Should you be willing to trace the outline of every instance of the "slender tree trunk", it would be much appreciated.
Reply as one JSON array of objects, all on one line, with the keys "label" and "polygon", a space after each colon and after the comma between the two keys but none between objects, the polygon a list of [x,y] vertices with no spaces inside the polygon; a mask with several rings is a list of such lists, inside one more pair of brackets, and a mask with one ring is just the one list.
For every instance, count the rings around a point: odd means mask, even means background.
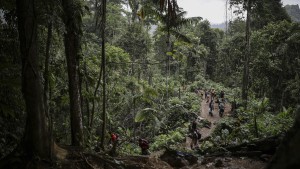
[{"label": "slender tree trunk", "polygon": [[258,113],[254,112],[254,131],[255,129],[254,133],[255,131],[255,135],[258,139],[259,135],[258,132],[257,119],[257,114]]},{"label": "slender tree trunk", "polygon": [[134,143],[136,140],[136,125],[135,121],[136,111],[136,100],[135,96],[134,91],[132,91],[133,99],[133,129]]},{"label": "slender tree trunk", "polygon": [[46,56],[45,60],[44,81],[44,96],[45,110],[46,114],[49,114],[49,102],[48,98],[49,94],[49,62],[50,54],[50,50],[52,35],[52,23],[51,20],[48,24],[47,40],[46,45]]},{"label": "slender tree trunk", "polygon": [[137,0],[129,0],[130,7],[132,11],[132,15],[131,20],[133,24],[135,21],[136,21],[138,9],[139,3]]},{"label": "slender tree trunk", "polygon": [[99,77],[94,91],[92,105],[91,116],[89,126],[91,129],[93,126],[93,122],[95,110],[95,99],[97,95],[97,92],[100,86],[102,75],[103,68],[102,67],[102,63],[101,65],[99,75]]},{"label": "slender tree trunk", "polygon": [[106,63],[105,46],[105,37],[106,19],[106,0],[101,0],[103,1],[102,10],[103,17],[102,24],[103,24],[102,31],[102,60],[103,78],[103,92],[102,109],[102,121],[103,119],[102,128],[101,145],[101,146],[104,150],[105,135],[106,129],[106,68]]},{"label": "slender tree trunk", "polygon": [[39,65],[39,58],[37,50],[38,49],[37,38],[37,23],[35,1],[33,0],[17,0],[17,6],[18,28],[20,44],[20,48],[22,60],[22,90],[25,102],[27,115],[26,119],[26,123],[24,139],[24,149],[27,156],[31,158],[38,157],[42,159],[50,159],[51,148],[52,142],[51,142],[47,117],[45,110],[43,98],[43,92],[40,74]]},{"label": "slender tree trunk", "polygon": [[[87,97],[85,98],[86,108],[86,113],[88,121],[88,124],[87,124],[89,127],[90,123],[89,124],[90,120],[89,122],[90,117],[90,113],[89,98]],[[85,84],[86,92],[89,93],[89,85],[87,77],[87,71],[86,62],[84,62],[84,73],[86,78],[85,79]]]},{"label": "slender tree trunk", "polygon": [[[47,40],[46,45],[46,55],[45,62],[44,79],[44,98],[45,112],[48,118],[49,130],[51,142],[55,142],[53,141],[52,128],[52,119],[50,114],[50,110],[49,99],[50,99],[49,94],[49,65],[50,51],[52,35],[52,23],[51,20],[48,24]],[[50,155],[52,160],[53,148],[54,148],[51,143],[50,151]]]},{"label": "slender tree trunk", "polygon": [[82,118],[80,98],[78,68],[80,55],[81,53],[81,38],[82,32],[81,27],[82,23],[81,16],[81,8],[80,1],[76,0],[62,0],[62,4],[64,12],[64,21],[66,29],[66,33],[64,35],[65,52],[66,54],[68,71],[69,83],[70,112],[71,131],[72,145],[77,146],[82,146],[83,142],[83,133]]},{"label": "slender tree trunk", "polygon": [[81,114],[83,120],[84,116],[84,112],[83,103],[84,103],[82,93],[82,88],[83,80],[82,75],[80,71],[79,66],[80,61],[78,59],[78,70],[79,84],[79,94],[80,100]]},{"label": "slender tree trunk", "polygon": [[247,108],[248,95],[249,77],[249,68],[250,52],[251,48],[250,43],[251,30],[250,32],[251,13],[251,0],[247,0],[247,12],[246,29],[246,50],[244,58],[243,78],[242,87],[242,97],[244,104],[245,108]]},{"label": "slender tree trunk", "polygon": [[[166,73],[167,72],[166,76],[166,80],[167,96],[167,101],[169,101],[169,78],[168,80],[170,73],[170,57],[171,56],[167,55],[167,69]],[[169,22],[171,21],[168,21],[168,26],[167,41],[167,52],[171,52],[171,48],[170,35],[169,24],[170,26]]]}]

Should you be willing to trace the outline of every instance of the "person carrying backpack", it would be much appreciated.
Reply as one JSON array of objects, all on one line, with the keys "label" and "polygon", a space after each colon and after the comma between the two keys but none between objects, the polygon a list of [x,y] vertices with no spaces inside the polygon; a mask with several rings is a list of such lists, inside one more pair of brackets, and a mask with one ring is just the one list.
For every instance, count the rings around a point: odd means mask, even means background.
[{"label": "person carrying backpack", "polygon": [[224,99],[220,99],[219,104],[219,116],[222,117],[223,117],[224,112],[225,108],[225,100]]},{"label": "person carrying backpack", "polygon": [[141,149],[141,154],[144,155],[150,155],[150,153],[148,149],[149,149],[149,142],[145,139],[140,138],[139,141],[139,145]]},{"label": "person carrying backpack", "polygon": [[211,100],[215,100],[214,99],[216,96],[216,92],[214,88],[211,90]]},{"label": "person carrying backpack", "polygon": [[201,139],[201,135],[199,131],[197,129],[197,122],[194,120],[190,126],[191,126],[190,130],[190,134],[189,135],[191,139],[191,143],[190,146],[192,150],[198,146],[198,140]]},{"label": "person carrying backpack", "polygon": [[118,155],[117,154],[116,151],[118,140],[118,135],[115,133],[111,133],[111,137],[110,142],[112,146],[110,151],[109,154],[109,155],[114,156]]},{"label": "person carrying backpack", "polygon": [[225,95],[224,91],[222,90],[220,93],[219,97],[222,99],[224,99],[224,95]]},{"label": "person carrying backpack", "polygon": [[213,100],[211,100],[209,104],[209,115],[212,116],[213,116],[214,104]]}]

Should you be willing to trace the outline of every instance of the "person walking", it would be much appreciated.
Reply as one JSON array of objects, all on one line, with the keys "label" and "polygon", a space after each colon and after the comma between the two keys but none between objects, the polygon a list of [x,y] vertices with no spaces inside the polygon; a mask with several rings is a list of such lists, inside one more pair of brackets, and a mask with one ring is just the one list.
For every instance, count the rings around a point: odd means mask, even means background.
[{"label": "person walking", "polygon": [[150,155],[149,148],[149,142],[145,139],[139,138],[139,145],[141,149],[141,154],[144,155]]},{"label": "person walking", "polygon": [[198,140],[201,139],[201,135],[199,131],[197,129],[197,123],[195,119],[191,124],[190,127],[190,133],[189,135],[191,139],[191,142],[190,146],[192,150],[193,150],[198,147]]}]

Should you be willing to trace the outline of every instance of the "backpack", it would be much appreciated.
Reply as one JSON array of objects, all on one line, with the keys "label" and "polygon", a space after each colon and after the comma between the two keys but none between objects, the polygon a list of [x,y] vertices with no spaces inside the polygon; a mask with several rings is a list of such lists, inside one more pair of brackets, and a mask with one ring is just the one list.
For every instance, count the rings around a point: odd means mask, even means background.
[{"label": "backpack", "polygon": [[198,132],[196,131],[195,130],[192,134],[192,139],[198,139]]},{"label": "backpack", "polygon": [[111,139],[113,142],[117,140],[117,138],[118,138],[116,134],[113,133],[111,136]]},{"label": "backpack", "polygon": [[139,144],[140,147],[144,150],[149,149],[149,144],[147,140],[144,139],[143,138]]},{"label": "backpack", "polygon": [[222,101],[219,106],[219,109],[224,109],[224,103]]},{"label": "backpack", "polygon": [[189,134],[190,132],[191,134],[193,130],[192,127],[191,123],[188,127]]},{"label": "backpack", "polygon": [[197,139],[200,140],[202,136],[200,132],[197,130]]}]

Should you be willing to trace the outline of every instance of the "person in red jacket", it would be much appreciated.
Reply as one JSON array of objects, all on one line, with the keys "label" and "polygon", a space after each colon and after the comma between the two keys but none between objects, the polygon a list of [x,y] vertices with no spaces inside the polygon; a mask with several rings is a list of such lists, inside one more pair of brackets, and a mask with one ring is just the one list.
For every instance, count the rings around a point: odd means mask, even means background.
[{"label": "person in red jacket", "polygon": [[115,143],[116,142],[118,138],[117,134],[113,133],[111,135],[111,139],[112,143]]},{"label": "person in red jacket", "polygon": [[116,156],[117,154],[116,150],[118,141],[118,135],[115,133],[111,133],[111,140],[110,141],[112,146],[110,152],[108,153],[112,156]]},{"label": "person in red jacket", "polygon": [[149,149],[149,142],[145,139],[141,139],[140,137],[139,141],[139,145],[141,148],[142,155],[149,155],[150,153],[148,149]]}]

